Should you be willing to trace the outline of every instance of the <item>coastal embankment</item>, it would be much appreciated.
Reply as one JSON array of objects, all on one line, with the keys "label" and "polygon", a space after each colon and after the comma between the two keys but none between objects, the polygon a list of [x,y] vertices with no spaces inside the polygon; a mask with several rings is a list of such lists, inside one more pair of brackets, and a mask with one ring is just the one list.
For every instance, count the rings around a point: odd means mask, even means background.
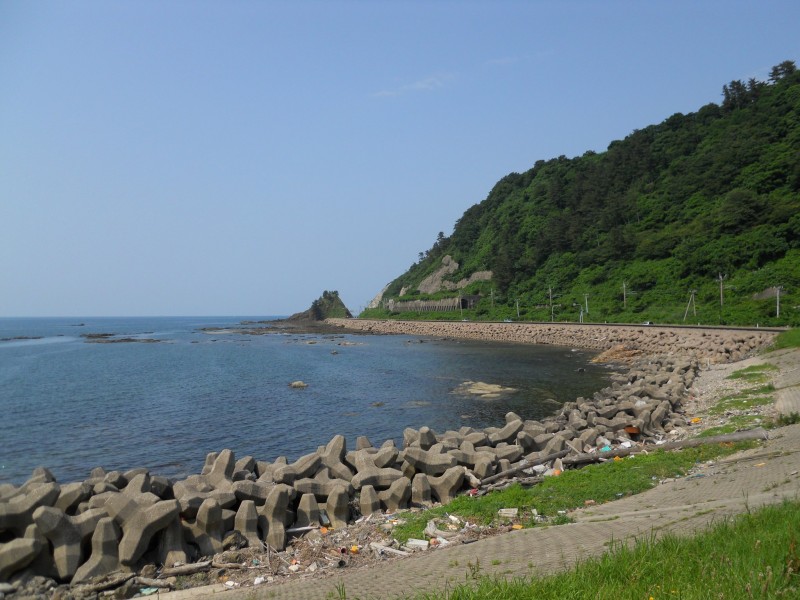
[{"label": "coastal embankment", "polygon": [[[329,324],[365,333],[388,333],[560,345],[596,349],[615,361],[623,359],[629,364],[606,388],[563,405],[554,415],[540,421],[525,419],[510,411],[496,427],[435,432],[428,427],[404,429],[401,449],[390,439],[376,447],[364,436],[349,451],[343,435],[290,463],[285,456],[270,462],[250,456],[236,457],[232,449],[208,453],[203,471],[176,482],[151,473],[145,468],[108,472],[98,466],[84,481],[60,484],[46,468],[37,468],[23,485],[0,484],[0,593],[23,597],[47,593],[79,598],[122,587],[121,598],[149,589],[175,589],[179,577],[193,576],[191,586],[227,579],[225,586],[255,585],[256,571],[263,584],[333,572],[346,563],[343,556],[369,559],[365,549],[371,547],[375,560],[397,549],[364,535],[348,537],[352,524],[380,520],[385,513],[449,502],[460,493],[483,493],[501,479],[556,473],[586,456],[612,456],[608,452],[641,450],[698,434],[697,425],[685,407],[700,391],[699,379],[716,363],[736,362],[772,342],[774,331],[558,324],[330,320]],[[296,536],[308,537],[309,557],[297,550]],[[247,548],[247,568],[242,567],[243,548]],[[466,527],[459,535],[474,535],[480,535]],[[375,529],[382,536],[392,529]]]},{"label": "coastal embankment", "polygon": [[355,332],[378,334],[401,334],[503,342],[556,345],[606,351],[616,348],[634,355],[663,354],[695,358],[714,363],[725,363],[740,360],[756,350],[770,344],[779,330],[656,326],[650,325],[625,325],[558,323],[511,323],[456,321],[412,321],[356,319],[327,319],[326,323]]}]

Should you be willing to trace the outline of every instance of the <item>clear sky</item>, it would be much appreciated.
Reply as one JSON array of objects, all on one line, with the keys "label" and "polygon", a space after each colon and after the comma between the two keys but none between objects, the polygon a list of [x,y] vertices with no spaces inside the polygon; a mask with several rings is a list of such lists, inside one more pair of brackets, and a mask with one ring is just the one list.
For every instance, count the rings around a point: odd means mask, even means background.
[{"label": "clear sky", "polygon": [[800,62],[800,4],[797,0],[469,1],[107,1],[36,2],[0,0],[0,316],[187,315],[277,315],[305,310],[324,290],[338,290],[351,310],[358,311],[387,283],[407,269],[470,206],[482,200],[501,176],[530,168],[536,160],[601,151],[634,130],[721,100],[721,86],[733,79],[767,78],[770,67],[788,59]]}]

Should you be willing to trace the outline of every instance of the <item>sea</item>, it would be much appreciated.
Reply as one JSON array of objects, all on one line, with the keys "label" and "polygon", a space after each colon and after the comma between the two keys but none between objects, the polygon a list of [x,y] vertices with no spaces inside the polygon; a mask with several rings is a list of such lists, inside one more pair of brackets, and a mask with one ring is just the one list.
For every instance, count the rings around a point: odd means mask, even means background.
[{"label": "sea", "polygon": [[[0,483],[22,484],[39,465],[49,468],[60,483],[84,480],[95,466],[110,471],[143,467],[174,480],[201,471],[207,453],[230,448],[238,458],[248,455],[270,462],[283,455],[291,462],[327,443],[337,434],[345,435],[348,449],[354,448],[357,437],[366,436],[376,447],[391,438],[401,445],[404,428],[427,426],[437,432],[505,425],[504,415],[511,410],[527,419],[540,419],[556,412],[564,402],[589,395],[608,384],[610,368],[590,362],[594,352],[566,347],[496,343],[391,335],[269,333],[261,336],[240,331],[243,322],[269,321],[278,317],[244,316],[238,317],[0,318]],[[463,392],[464,382],[498,384],[515,390],[491,399]],[[291,388],[294,381],[303,381],[308,387]]]}]

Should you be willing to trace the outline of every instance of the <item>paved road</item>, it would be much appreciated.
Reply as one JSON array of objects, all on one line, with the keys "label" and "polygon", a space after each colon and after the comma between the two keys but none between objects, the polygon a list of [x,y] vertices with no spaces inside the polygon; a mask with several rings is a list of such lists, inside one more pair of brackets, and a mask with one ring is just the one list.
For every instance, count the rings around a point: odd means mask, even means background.
[{"label": "paved road", "polygon": [[[702,467],[691,476],[663,483],[647,492],[602,505],[578,510],[571,514],[576,523],[559,526],[534,528],[491,537],[474,543],[430,551],[402,559],[389,559],[377,565],[349,570],[343,568],[336,577],[299,579],[285,583],[227,590],[222,584],[163,595],[170,600],[212,596],[229,600],[286,599],[308,600],[338,598],[337,584],[343,584],[348,598],[389,600],[418,591],[442,590],[447,586],[464,582],[474,566],[479,563],[481,573],[515,577],[544,574],[571,567],[579,560],[606,552],[610,540],[631,541],[637,538],[671,532],[690,535],[725,517],[786,499],[800,500],[800,428],[800,424],[773,430],[764,445]],[[800,413],[800,348],[767,354],[750,361],[771,363],[781,367],[774,380],[777,391],[776,405],[783,414]]]}]

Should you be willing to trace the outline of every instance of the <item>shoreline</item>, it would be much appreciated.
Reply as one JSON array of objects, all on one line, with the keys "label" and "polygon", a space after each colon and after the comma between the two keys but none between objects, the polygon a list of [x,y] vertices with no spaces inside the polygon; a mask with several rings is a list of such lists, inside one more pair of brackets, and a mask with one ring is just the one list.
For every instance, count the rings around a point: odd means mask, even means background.
[{"label": "shoreline", "polygon": [[[731,372],[735,363],[769,343],[777,332],[694,330],[690,334],[661,327],[624,327],[559,325],[361,321],[347,319],[326,322],[337,330],[379,334],[394,333],[492,341],[553,344],[599,350],[608,361],[628,363],[628,370],[590,398],[568,402],[552,416],[535,422],[508,412],[505,423],[480,430],[465,427],[457,431],[435,432],[426,427],[404,430],[402,449],[389,440],[376,448],[362,437],[349,453],[342,435],[290,464],[280,458],[271,464],[248,456],[237,460],[232,450],[208,453],[202,472],[174,482],[139,468],[123,473],[95,469],[86,481],[59,485],[46,469],[38,469],[22,486],[0,485],[0,537],[16,548],[16,563],[0,565],[0,582],[7,580],[22,594],[32,592],[28,586],[79,593],[81,583],[97,582],[121,570],[151,580],[162,566],[161,574],[169,586],[168,566],[213,557],[220,564],[233,539],[258,548],[266,541],[275,556],[289,551],[292,529],[307,528],[307,534],[319,536],[320,524],[327,520],[339,533],[337,539],[321,538],[323,542],[347,547],[353,520],[352,505],[366,519],[405,508],[445,504],[466,489],[480,487],[483,480],[553,454],[678,440],[698,430],[687,418],[701,396],[720,394],[719,374]],[[277,565],[275,583],[311,573]],[[718,383],[706,386],[704,375],[714,373]],[[74,536],[64,533],[77,527]]]},{"label": "shoreline", "polygon": [[680,354],[714,363],[735,362],[770,344],[779,330],[705,328],[649,325],[624,325],[557,323],[508,323],[465,321],[413,321],[357,319],[326,319],[327,324],[355,333],[419,335],[488,341],[509,342],[577,347],[605,352],[619,346],[638,355],[651,354]]}]

